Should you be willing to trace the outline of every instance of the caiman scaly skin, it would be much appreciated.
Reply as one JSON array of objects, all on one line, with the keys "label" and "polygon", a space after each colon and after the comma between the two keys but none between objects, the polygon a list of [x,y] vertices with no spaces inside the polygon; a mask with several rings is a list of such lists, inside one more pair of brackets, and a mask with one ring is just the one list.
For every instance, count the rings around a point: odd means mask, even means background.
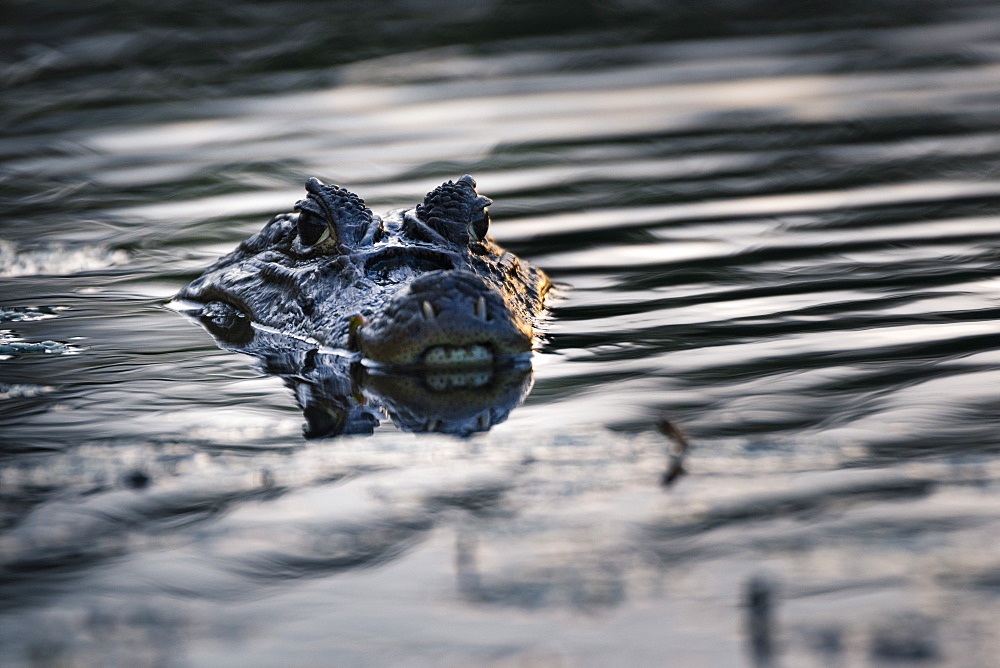
[{"label": "caiman scaly skin", "polygon": [[181,291],[176,298],[197,304],[193,311],[212,332],[239,344],[239,337],[253,338],[251,323],[334,348],[359,352],[365,359],[388,365],[448,366],[486,364],[531,352],[534,320],[542,308],[549,281],[543,271],[507,252],[487,237],[490,200],[477,194],[475,181],[467,175],[437,187],[415,208],[391,211],[383,217],[374,214],[356,194],[311,178],[306,184],[307,196],[296,204],[294,213],[279,215]]}]

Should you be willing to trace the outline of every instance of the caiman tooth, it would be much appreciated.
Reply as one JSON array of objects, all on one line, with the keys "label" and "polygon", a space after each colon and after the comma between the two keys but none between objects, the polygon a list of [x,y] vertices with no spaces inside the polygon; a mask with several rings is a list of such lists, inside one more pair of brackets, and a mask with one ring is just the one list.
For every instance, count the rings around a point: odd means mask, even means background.
[{"label": "caiman tooth", "polygon": [[487,320],[487,316],[486,305],[484,297],[480,296],[476,304],[475,309],[475,317],[485,322]]},{"label": "caiman tooth", "polygon": [[436,315],[432,305],[427,301],[423,301],[422,306],[422,312],[425,319],[429,320],[433,320]]},{"label": "caiman tooth", "polygon": [[490,425],[490,413],[488,410],[479,414],[477,420],[480,430],[485,431],[489,429]]},{"label": "caiman tooth", "polygon": [[427,420],[425,424],[425,432],[436,432],[440,427],[443,421],[436,419],[432,418]]}]

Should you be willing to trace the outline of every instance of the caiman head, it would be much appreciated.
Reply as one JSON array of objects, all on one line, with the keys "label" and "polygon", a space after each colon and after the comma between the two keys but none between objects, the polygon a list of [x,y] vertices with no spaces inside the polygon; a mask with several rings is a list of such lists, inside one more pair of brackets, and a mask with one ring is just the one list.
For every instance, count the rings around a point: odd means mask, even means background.
[{"label": "caiman head", "polygon": [[201,318],[218,337],[220,322],[262,327],[354,352],[375,365],[408,365],[426,367],[482,366],[525,355],[532,349],[534,319],[542,307],[549,280],[540,270],[508,253],[487,237],[490,199],[477,194],[475,181],[467,175],[437,187],[415,208],[390,212],[383,218],[373,214],[359,197],[342,188],[309,179],[306,198],[296,203],[296,213],[276,217],[264,230],[217,263],[178,295],[179,299],[203,303]]},{"label": "caiman head", "polygon": [[427,194],[422,204],[398,217],[398,245],[390,246],[378,256],[380,269],[391,263],[421,266],[430,270],[417,273],[386,304],[357,330],[356,342],[365,358],[389,364],[419,364],[430,366],[481,364],[531,352],[534,318],[540,307],[547,280],[539,270],[522,263],[487,238],[490,200],[477,194],[475,180],[466,175],[454,182],[449,181]]}]

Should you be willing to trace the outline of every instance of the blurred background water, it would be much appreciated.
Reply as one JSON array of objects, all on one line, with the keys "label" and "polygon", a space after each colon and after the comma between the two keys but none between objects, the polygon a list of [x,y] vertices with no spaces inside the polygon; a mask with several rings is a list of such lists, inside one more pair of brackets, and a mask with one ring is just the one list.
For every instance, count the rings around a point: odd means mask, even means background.
[{"label": "blurred background water", "polygon": [[[942,0],[782,3],[763,0],[442,3],[437,0],[207,3],[138,0],[10,2],[0,29],[0,665],[371,665],[992,666],[1000,654],[1000,351],[1000,12],[995,2]],[[404,433],[387,421],[370,437],[306,440],[293,393],[165,306],[179,287],[299,198],[309,175],[348,186],[377,211],[415,204],[433,185],[472,173],[494,204],[492,233],[502,245],[543,267],[557,283],[528,399],[489,433],[465,439]],[[665,417],[692,443],[681,476],[662,486],[669,442],[654,426]]]}]

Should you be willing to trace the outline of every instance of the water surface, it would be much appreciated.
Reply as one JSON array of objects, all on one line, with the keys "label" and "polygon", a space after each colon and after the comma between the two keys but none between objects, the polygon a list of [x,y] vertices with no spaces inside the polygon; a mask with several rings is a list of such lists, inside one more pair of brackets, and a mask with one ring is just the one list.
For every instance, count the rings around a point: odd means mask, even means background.
[{"label": "water surface", "polygon": [[[5,34],[0,161],[0,663],[7,665],[769,665],[988,665],[1000,651],[1000,470],[997,407],[1000,396],[1000,21],[993,3],[844,5],[834,21],[806,10],[785,17],[717,2],[718,22],[665,11],[644,22],[638,3],[588,10],[563,27],[530,3],[505,3],[431,20],[420,2],[387,11],[342,5],[344,23],[297,3],[239,3],[217,17],[132,2],[115,32],[88,12],[18,5]],[[492,234],[502,245],[544,268],[556,282],[527,400],[487,433],[466,438],[406,433],[384,417],[372,436],[304,439],[302,412],[287,385],[165,306],[174,292],[299,197],[309,175],[353,189],[376,211],[415,204],[432,187],[465,172],[494,200]],[[659,421],[682,429],[691,447],[678,475]],[[344,45],[359,24],[374,26],[369,37]]]}]

